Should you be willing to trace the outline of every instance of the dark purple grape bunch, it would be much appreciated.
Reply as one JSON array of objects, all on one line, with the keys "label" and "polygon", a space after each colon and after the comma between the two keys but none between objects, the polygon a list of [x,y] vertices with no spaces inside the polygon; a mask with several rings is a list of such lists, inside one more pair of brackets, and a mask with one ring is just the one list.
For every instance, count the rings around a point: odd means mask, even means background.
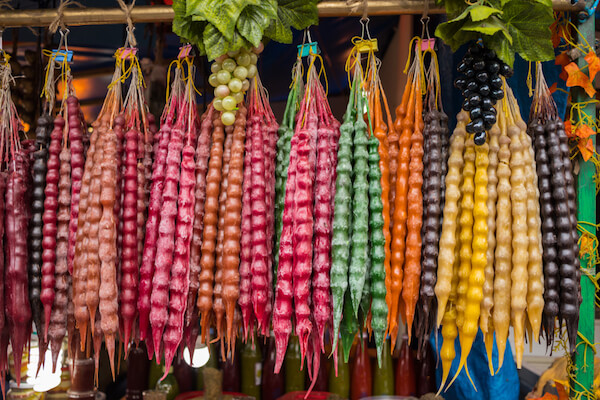
[{"label": "dark purple grape bunch", "polygon": [[474,134],[474,142],[478,145],[484,144],[486,140],[486,130],[490,130],[496,122],[496,110],[493,105],[504,97],[501,75],[508,78],[513,74],[513,70],[498,58],[493,50],[487,49],[479,42],[475,42],[470,47],[457,69],[461,75],[455,81],[455,87],[461,90],[464,100],[462,106],[464,110],[469,112],[471,121],[466,126],[467,132]]}]

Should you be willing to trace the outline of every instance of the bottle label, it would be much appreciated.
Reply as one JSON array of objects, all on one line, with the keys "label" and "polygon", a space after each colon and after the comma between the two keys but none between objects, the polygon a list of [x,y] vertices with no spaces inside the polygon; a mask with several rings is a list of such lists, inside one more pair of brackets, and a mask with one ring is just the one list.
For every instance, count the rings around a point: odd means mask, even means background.
[{"label": "bottle label", "polygon": [[262,376],[262,363],[255,363],[254,368],[255,385],[258,386],[262,385],[261,384]]}]

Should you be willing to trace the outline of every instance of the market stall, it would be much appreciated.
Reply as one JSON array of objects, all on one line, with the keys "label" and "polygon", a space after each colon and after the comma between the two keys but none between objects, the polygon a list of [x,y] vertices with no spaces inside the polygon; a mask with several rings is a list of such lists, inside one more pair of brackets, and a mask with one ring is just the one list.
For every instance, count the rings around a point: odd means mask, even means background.
[{"label": "market stall", "polygon": [[[96,8],[65,0],[52,7],[14,9],[12,2],[1,2],[0,28],[38,28],[39,41],[24,67],[12,33],[13,54],[0,45],[0,237],[2,241],[0,301],[0,371],[7,398],[93,398],[101,387],[108,398],[213,398],[250,396],[255,398],[409,396],[425,398],[521,398],[518,372],[535,344],[565,356],[544,373],[528,398],[596,398],[594,327],[597,280],[596,198],[600,161],[596,148],[597,111],[594,78],[600,67],[595,45],[595,4],[562,0],[421,1],[174,1],[172,5],[118,2],[111,8]],[[123,36],[112,59],[98,106],[86,110],[85,85],[76,83],[78,54],[70,46],[70,26],[124,24]],[[314,25],[334,17],[352,18],[354,33],[336,32],[336,46],[345,65],[337,65]],[[395,38],[378,41],[372,16],[402,15]],[[277,67],[281,54],[267,58],[276,41],[293,49],[292,72]],[[180,37],[177,54],[164,60],[165,37]],[[290,87],[278,102],[269,88],[276,78]],[[143,23],[155,32],[146,47],[135,27]],[[402,71],[385,69],[398,59],[402,47]],[[151,89],[159,74],[165,82],[163,91]],[[145,47],[158,49],[150,62]]]}]

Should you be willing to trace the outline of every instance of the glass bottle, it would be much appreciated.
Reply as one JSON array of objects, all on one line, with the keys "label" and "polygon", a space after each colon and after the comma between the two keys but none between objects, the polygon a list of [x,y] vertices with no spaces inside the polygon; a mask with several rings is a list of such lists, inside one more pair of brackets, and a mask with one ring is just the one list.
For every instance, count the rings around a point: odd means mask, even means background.
[{"label": "glass bottle", "polygon": [[398,396],[416,396],[416,386],[415,365],[413,356],[408,343],[408,337],[405,333],[403,336],[403,341],[400,348],[400,354],[397,365],[395,384],[395,394]]},{"label": "glass bottle", "polygon": [[301,370],[301,365],[300,344],[297,336],[291,334],[284,361],[286,374],[285,375],[285,389],[286,393],[297,391],[304,391],[305,383],[305,372]]},{"label": "glass bottle", "polygon": [[370,397],[372,393],[372,386],[371,363],[369,358],[367,344],[368,346],[367,340],[363,338],[357,345],[354,361],[352,366],[351,389],[350,400],[357,400],[364,397]]},{"label": "glass bottle", "polygon": [[253,397],[257,400],[261,399],[262,364],[262,355],[258,347],[258,343],[255,343],[255,339],[253,340],[249,340],[244,346],[241,356],[241,368],[242,372],[241,377],[241,389],[242,393]]},{"label": "glass bottle", "polygon": [[337,355],[338,362],[337,373],[337,377],[336,375],[335,364],[330,369],[328,388],[328,392],[336,394],[343,399],[348,399],[350,395],[350,367],[349,363],[345,363],[342,355],[341,344],[338,344]]},{"label": "glass bottle", "polygon": [[275,400],[280,397],[285,393],[285,376],[284,365],[277,375],[274,371],[276,359],[276,348],[274,336],[270,336],[269,343],[265,359],[264,359],[262,371],[263,371],[262,388],[262,400]]},{"label": "glass bottle", "polygon": [[375,360],[373,393],[374,396],[383,396],[385,395],[394,396],[394,372],[391,354],[390,351],[389,340],[385,339],[383,344],[381,362],[381,367],[377,361]]}]

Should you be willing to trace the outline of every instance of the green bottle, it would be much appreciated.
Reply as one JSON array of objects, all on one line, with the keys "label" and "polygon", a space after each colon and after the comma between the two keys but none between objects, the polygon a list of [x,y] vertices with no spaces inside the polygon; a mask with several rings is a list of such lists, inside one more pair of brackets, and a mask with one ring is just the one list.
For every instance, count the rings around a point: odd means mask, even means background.
[{"label": "green bottle", "polygon": [[178,383],[173,373],[173,366],[171,366],[167,375],[164,379],[157,384],[157,389],[163,390],[167,392],[167,400],[174,400],[179,393],[179,388]]},{"label": "green bottle", "polygon": [[206,364],[199,368],[197,372],[196,388],[199,392],[204,390],[204,377],[203,372],[205,368],[218,368],[218,355],[215,343],[211,343],[207,345],[209,350],[209,358]]},{"label": "green bottle", "polygon": [[159,380],[163,375],[164,371],[164,365],[163,363],[159,364],[156,363],[155,359],[151,361],[150,362],[148,382],[148,388],[151,389],[155,389],[157,384]]},{"label": "green bottle", "polygon": [[350,396],[350,368],[349,363],[345,363],[343,360],[343,357],[341,349],[341,345],[338,345],[338,366],[337,377],[333,364],[330,369],[329,384],[329,392],[336,394],[343,399],[348,399]]},{"label": "green bottle", "polygon": [[262,362],[262,355],[255,339],[253,340],[249,340],[244,346],[241,355],[241,389],[242,393],[253,397],[257,400],[261,399]]},{"label": "green bottle", "polygon": [[375,396],[394,395],[394,373],[392,359],[390,352],[389,340],[385,340],[383,344],[382,351],[381,367],[375,362],[373,395]]},{"label": "green bottle", "polygon": [[305,372],[301,370],[301,358],[299,341],[297,336],[292,335],[290,338],[284,362],[285,362],[285,369],[286,373],[285,380],[285,392],[288,393],[296,391],[305,391]]}]

